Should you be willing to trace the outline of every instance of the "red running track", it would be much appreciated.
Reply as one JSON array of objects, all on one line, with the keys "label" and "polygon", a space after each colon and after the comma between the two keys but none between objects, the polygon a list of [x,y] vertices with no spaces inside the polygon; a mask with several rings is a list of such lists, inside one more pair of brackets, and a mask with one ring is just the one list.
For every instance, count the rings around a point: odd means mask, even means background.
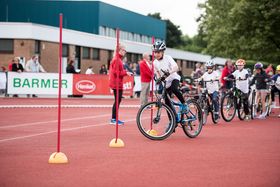
[{"label": "red running track", "polygon": [[[62,108],[62,134],[61,151],[65,153],[69,160],[69,164],[63,165],[54,165],[48,164],[48,159],[52,152],[56,152],[57,108],[22,108],[0,109],[0,187],[13,186],[27,187],[40,186],[139,186],[193,186],[197,187],[204,186],[210,187],[223,186],[255,186],[276,187],[280,186],[280,119],[276,116],[280,111],[275,109],[273,115],[265,120],[255,120],[247,122],[241,122],[236,119],[232,123],[227,123],[221,120],[218,125],[213,125],[211,122],[204,127],[200,136],[194,139],[190,139],[185,136],[181,129],[177,129],[175,134],[163,141],[151,141],[142,136],[136,127],[135,118],[138,108],[121,108],[127,104],[138,104],[138,100],[127,99],[123,101],[120,109],[120,118],[126,121],[125,125],[119,128],[120,137],[125,143],[125,148],[109,148],[109,143],[115,134],[115,127],[108,124],[111,114],[111,108]],[[56,104],[55,100],[49,99],[0,99],[0,104],[25,104],[24,102],[35,104]],[[63,101],[69,104],[77,103],[94,104],[99,103],[112,104],[112,99],[100,100],[67,99]]]}]

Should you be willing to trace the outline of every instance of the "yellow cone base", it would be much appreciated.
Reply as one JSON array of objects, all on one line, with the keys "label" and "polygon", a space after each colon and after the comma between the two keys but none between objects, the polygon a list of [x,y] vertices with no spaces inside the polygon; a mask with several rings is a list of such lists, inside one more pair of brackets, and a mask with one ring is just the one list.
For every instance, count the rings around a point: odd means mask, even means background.
[{"label": "yellow cone base", "polygon": [[119,148],[124,147],[124,142],[120,139],[118,138],[116,143],[116,141],[115,137],[114,139],[112,139],[109,145],[109,147],[115,148]]},{"label": "yellow cone base", "polygon": [[52,153],[49,159],[48,163],[53,164],[64,164],[68,163],[68,160],[65,154],[61,152],[56,152]]},{"label": "yellow cone base", "polygon": [[147,133],[152,136],[157,136],[158,134],[156,130],[152,129],[153,130],[148,130]]}]

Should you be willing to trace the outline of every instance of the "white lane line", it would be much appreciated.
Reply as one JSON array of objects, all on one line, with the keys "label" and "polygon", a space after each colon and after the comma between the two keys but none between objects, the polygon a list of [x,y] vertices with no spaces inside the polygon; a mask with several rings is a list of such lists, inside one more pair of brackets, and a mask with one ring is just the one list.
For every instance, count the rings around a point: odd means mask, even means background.
[{"label": "white lane line", "polygon": [[[9,108],[56,108],[59,106],[55,105],[2,105],[1,104],[0,109]],[[112,105],[61,105],[62,108],[112,108]],[[141,106],[139,105],[121,105],[122,108],[138,108]]]},{"label": "white lane line", "polygon": [[[29,138],[45,135],[55,133],[57,133],[57,131],[50,131],[46,132],[39,133],[23,136],[21,136],[10,138],[0,140],[0,143],[16,140],[26,139]],[[78,127],[62,129],[61,132],[65,132],[70,131],[78,130],[86,128],[102,126],[109,125],[108,123],[101,123],[99,124],[93,125],[89,125]],[[130,120],[125,120],[125,122],[128,122],[135,121],[135,119],[128,119]],[[112,125],[111,125],[111,126],[115,127]]]},{"label": "white lane line", "polygon": [[[44,124],[51,123],[55,123],[58,121],[56,120],[52,120],[48,121],[35,122],[31,123],[26,123],[14,125],[10,125],[0,126],[0,129],[11,128],[22,127],[35,125]],[[66,119],[62,119],[61,122],[70,121],[76,120],[93,119],[97,118],[110,116],[112,114],[105,114],[103,115],[92,116],[82,117],[72,118]]]}]

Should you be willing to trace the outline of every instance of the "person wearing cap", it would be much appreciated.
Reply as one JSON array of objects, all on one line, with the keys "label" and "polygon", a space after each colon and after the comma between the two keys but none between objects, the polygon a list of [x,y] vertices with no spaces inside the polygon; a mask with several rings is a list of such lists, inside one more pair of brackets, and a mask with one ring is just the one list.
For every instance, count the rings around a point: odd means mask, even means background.
[{"label": "person wearing cap", "polygon": [[[257,102],[260,98],[263,107],[264,105],[265,107],[265,98],[267,94],[268,90],[267,89],[267,82],[269,81],[269,77],[265,72],[263,68],[263,64],[260,62],[259,62],[254,65],[254,70],[255,68],[256,73],[253,78],[251,83],[250,86],[254,84],[256,85]],[[266,117],[265,111],[263,111],[263,113],[258,116],[256,117],[260,119],[265,119]]]},{"label": "person wearing cap", "polygon": [[[276,103],[275,105],[275,92],[278,93],[279,105],[280,107],[280,65],[278,65],[276,69],[276,74],[274,76],[273,75],[271,79],[273,80],[275,84],[272,88],[271,92],[272,96],[272,107],[275,107]],[[277,116],[280,117],[280,114]]]},{"label": "person wearing cap", "polygon": [[243,103],[245,116],[245,120],[250,120],[249,112],[250,114],[249,107],[248,99],[249,91],[249,74],[247,70],[245,69],[244,68],[246,64],[246,61],[243,59],[238,59],[235,63],[236,67],[237,65],[237,70],[235,70],[232,74],[234,77],[236,81],[236,88],[240,90],[241,92],[241,97],[243,97]]}]

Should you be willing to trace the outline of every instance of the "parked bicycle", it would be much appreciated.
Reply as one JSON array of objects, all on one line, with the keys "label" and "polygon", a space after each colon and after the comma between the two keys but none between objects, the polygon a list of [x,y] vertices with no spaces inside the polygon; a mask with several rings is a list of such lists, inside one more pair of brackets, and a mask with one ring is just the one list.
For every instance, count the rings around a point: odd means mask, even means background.
[{"label": "parked bicycle", "polygon": [[[236,86],[236,79],[229,78],[226,80],[234,82],[233,83],[233,87],[222,97],[221,102],[221,114],[223,119],[227,122],[233,121],[232,120],[236,114],[236,111],[240,120],[244,120],[246,115],[245,116],[243,100],[245,99],[244,95]],[[241,81],[247,79],[238,79]]]},{"label": "parked bicycle", "polygon": [[[187,100],[186,102],[189,110],[183,112],[183,104],[170,99],[170,97],[167,93],[166,88],[166,82],[162,80],[163,87],[162,94],[158,94],[158,90],[156,90],[156,99],[154,102],[150,102],[140,108],[137,114],[136,120],[138,128],[143,135],[148,138],[152,140],[161,140],[165,139],[171,135],[174,131],[177,126],[182,127],[182,128],[187,137],[193,138],[197,137],[200,133],[202,129],[202,112],[200,107],[198,103],[193,100]],[[170,100],[172,104],[174,108],[172,109],[162,101],[166,99]],[[177,111],[175,108],[176,105]],[[155,81],[159,81],[159,79]],[[176,111],[176,113],[172,112]]]}]

